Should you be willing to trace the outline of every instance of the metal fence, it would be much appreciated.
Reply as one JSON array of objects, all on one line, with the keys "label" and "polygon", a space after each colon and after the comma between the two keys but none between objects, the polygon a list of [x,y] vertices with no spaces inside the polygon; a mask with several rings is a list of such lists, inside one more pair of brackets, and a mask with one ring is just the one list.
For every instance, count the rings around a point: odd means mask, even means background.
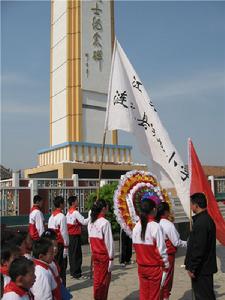
[{"label": "metal fence", "polygon": [[216,178],[215,180],[214,178],[215,188],[215,193],[220,194],[225,194],[225,179],[220,179]]},{"label": "metal fence", "polygon": [[[97,190],[97,187],[84,187],[80,188],[80,187],[75,188],[71,187],[56,187],[52,188],[42,187],[41,190],[48,190],[48,209],[50,214],[53,209],[53,200],[56,196],[61,195],[64,199],[68,199],[69,196],[73,195],[77,195],[79,200],[79,208],[80,212],[85,212],[85,204],[89,195]],[[1,216],[16,216],[20,215],[19,208],[24,198],[20,197],[21,191],[28,190],[30,191],[30,187],[20,188],[5,187],[0,189],[0,206]],[[67,205],[65,209],[67,212]]]},{"label": "metal fence", "polygon": [[[77,195],[79,200],[79,208],[80,212],[85,212],[85,205],[88,197],[91,193],[96,191],[98,187],[98,179],[79,179],[76,183],[71,179],[58,179],[46,178],[44,179],[40,178],[32,179],[32,185],[29,185],[31,181],[27,180],[28,186],[24,187],[18,186],[13,188],[13,183],[12,179],[0,181],[0,206],[1,216],[15,216],[24,215],[24,211],[27,211],[27,215],[29,212],[29,208],[25,206],[32,202],[31,200],[32,195],[44,192],[47,198],[47,205],[49,214],[53,209],[53,200],[57,195],[61,195],[65,200],[72,195]],[[104,180],[100,183],[103,185],[107,183],[118,182],[118,180],[111,179],[109,180]],[[65,207],[65,211],[67,211],[67,207]],[[26,196],[24,191],[27,191]]]},{"label": "metal fence", "polygon": [[[77,195],[79,200],[79,208],[80,212],[85,212],[85,204],[89,195],[97,190],[98,186],[98,180],[92,179],[79,179],[78,186],[66,186],[66,180],[50,179],[37,179],[37,188],[36,192],[41,191],[48,191],[47,195],[48,207],[49,213],[51,213],[53,206],[53,199],[58,195],[64,196],[64,199],[68,199],[69,196],[73,195]],[[1,181],[0,190],[0,206],[1,216],[18,216],[21,214],[20,207],[24,205],[23,202],[24,200],[22,196],[24,191],[30,191],[29,195],[32,195],[31,191],[31,187],[12,187],[12,180],[5,181]],[[225,178],[216,178],[214,182],[215,186],[215,195],[218,201],[225,198]],[[111,179],[109,180],[105,180],[101,183],[105,184],[108,183],[118,182],[118,180]],[[30,199],[27,199],[26,203],[29,203]]]},{"label": "metal fence", "polygon": [[[68,196],[74,195],[78,196],[79,202],[79,211],[81,212],[85,212],[85,204],[89,195],[97,190],[97,187],[87,187],[79,188],[66,187],[62,188],[58,188],[48,189],[48,203],[49,211],[50,213],[53,209],[53,201],[56,196],[61,195],[64,199],[68,199],[70,197]],[[68,203],[66,203],[65,211],[66,210],[67,212],[68,207]]]},{"label": "metal fence", "polygon": [[12,216],[19,215],[19,189],[11,187],[4,187],[6,188],[1,188],[0,193],[0,197],[1,201],[0,202],[0,206],[1,216]]}]

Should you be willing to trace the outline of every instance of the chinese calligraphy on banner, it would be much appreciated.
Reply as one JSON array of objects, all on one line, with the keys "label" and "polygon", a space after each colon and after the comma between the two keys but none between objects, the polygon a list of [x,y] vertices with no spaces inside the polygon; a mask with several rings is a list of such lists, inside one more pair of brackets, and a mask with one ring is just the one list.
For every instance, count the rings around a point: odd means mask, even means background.
[{"label": "chinese calligraphy on banner", "polygon": [[119,43],[116,40],[114,50],[112,61],[109,85],[105,127],[106,130],[112,130],[119,129],[133,133],[137,140],[139,145],[144,153],[151,159],[157,163],[169,176],[173,182],[182,205],[187,216],[190,217],[189,183],[189,174],[175,147],[171,142],[168,134],[160,120],[156,109],[152,101],[145,90],[143,85],[124,52]]}]

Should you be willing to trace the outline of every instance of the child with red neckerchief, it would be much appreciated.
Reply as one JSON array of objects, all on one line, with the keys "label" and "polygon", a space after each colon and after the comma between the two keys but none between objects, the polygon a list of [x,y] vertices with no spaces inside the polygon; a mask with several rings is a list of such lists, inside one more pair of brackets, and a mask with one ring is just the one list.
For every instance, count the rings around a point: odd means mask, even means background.
[{"label": "child with red neckerchief", "polygon": [[49,300],[61,300],[61,297],[58,291],[57,286],[56,280],[51,270],[50,265],[54,258],[54,250],[52,242],[42,237],[40,240],[34,242],[33,247],[33,257],[34,257],[33,261],[35,266],[35,270],[36,280],[31,290],[34,296],[34,299]]},{"label": "child with red neckerchief", "polygon": [[174,272],[175,256],[178,247],[187,247],[187,242],[180,239],[180,236],[173,223],[169,220],[170,214],[170,208],[168,203],[167,202],[163,202],[158,205],[157,210],[157,214],[156,218],[162,230],[164,240],[166,245],[168,257],[169,264],[169,268],[167,274],[167,276],[161,291],[161,299],[164,300],[169,300],[170,295],[171,293],[173,282]]},{"label": "child with red neckerchief", "polygon": [[80,213],[78,210],[79,204],[77,196],[70,196],[68,199],[69,208],[66,217],[67,221],[67,225],[69,237],[69,254],[70,274],[71,276],[76,279],[87,279],[87,277],[82,275],[82,254],[81,239],[82,227],[83,225],[87,225],[90,219],[89,217],[85,219]]},{"label": "child with red neckerchief", "polygon": [[14,259],[9,268],[9,275],[11,279],[11,281],[6,285],[4,289],[3,300],[33,300],[34,298],[31,292],[30,293],[30,289],[33,285],[35,281],[34,263],[30,260],[24,257],[20,257],[15,259]]},{"label": "child with red neckerchief", "polygon": [[9,273],[9,268],[11,264],[15,258],[19,257],[20,253],[20,249],[15,244],[7,242],[5,242],[1,247],[1,260],[0,273],[2,274],[3,278],[3,282],[4,287],[9,283],[11,279]]},{"label": "child with red neckerchief", "polygon": [[66,220],[66,217],[63,212],[64,208],[64,198],[61,196],[57,196],[53,201],[55,208],[50,217],[48,223],[48,228],[54,230],[57,236],[58,252],[55,258],[60,268],[60,275],[62,279],[64,285],[66,286],[66,275],[67,259],[68,253],[69,239]]},{"label": "child with red neckerchief", "polygon": [[141,209],[140,220],[136,224],[133,230],[132,237],[133,244],[136,254],[136,258],[138,266],[138,271],[140,291],[140,299],[143,300],[147,299],[150,300],[160,300],[160,290],[163,286],[166,278],[169,267],[168,255],[167,255],[165,242],[163,238],[163,234],[159,224],[155,221],[156,207],[156,202],[148,198],[143,198],[141,201]]},{"label": "child with red neckerchief", "polygon": [[94,300],[106,300],[108,296],[108,291],[111,279],[111,274],[113,266],[114,254],[114,244],[112,232],[110,223],[105,217],[105,215],[108,210],[108,204],[103,200],[97,200],[94,204],[91,210],[91,219],[88,225],[88,232],[91,249],[92,255],[94,279]]},{"label": "child with red neckerchief", "polygon": [[35,195],[33,199],[33,205],[30,212],[29,217],[29,232],[30,236],[33,241],[40,239],[41,236],[44,231],[44,217],[42,211],[42,209],[44,205],[44,201],[39,195]]},{"label": "child with red neckerchief", "polygon": [[[57,284],[57,294],[61,296],[59,297],[63,299],[61,300],[67,300],[72,298],[72,296],[67,288],[63,285],[62,280],[60,276],[60,268],[57,262],[54,258],[52,262],[52,263],[49,264],[49,267],[52,273]],[[54,230],[52,229],[48,229],[44,231],[41,237],[46,239],[52,242],[54,251],[54,257],[57,255],[58,249],[57,241],[56,238],[56,234]]]}]

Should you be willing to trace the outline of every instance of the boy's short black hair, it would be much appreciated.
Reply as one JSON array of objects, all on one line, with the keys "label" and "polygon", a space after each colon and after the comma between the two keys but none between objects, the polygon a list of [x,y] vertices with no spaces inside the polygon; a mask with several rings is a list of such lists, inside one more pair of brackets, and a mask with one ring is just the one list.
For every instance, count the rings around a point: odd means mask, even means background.
[{"label": "boy's short black hair", "polygon": [[79,201],[78,200],[77,196],[73,195],[74,196],[70,196],[67,201],[68,201],[69,206],[71,206],[75,201]]},{"label": "boy's short black hair", "polygon": [[46,230],[42,233],[41,238],[43,238],[51,240],[56,240],[57,238],[56,232],[52,229],[48,229]]},{"label": "boy's short black hair", "polygon": [[53,247],[52,242],[48,239],[44,238],[40,238],[38,241],[34,241],[32,249],[33,257],[37,259],[39,259],[40,255],[43,254],[41,255],[46,255],[49,250],[49,248]]},{"label": "boy's short black hair", "polygon": [[59,208],[61,204],[65,203],[64,202],[64,198],[61,196],[56,196],[53,201],[53,203],[55,207],[55,208]]},{"label": "boy's short black hair", "polygon": [[1,246],[1,264],[3,264],[8,261],[9,261],[10,257],[13,255],[20,255],[20,250],[18,246],[17,246],[13,243],[8,242],[6,243],[5,244]]},{"label": "boy's short black hair", "polygon": [[28,259],[25,257],[21,256],[21,257],[14,259],[9,268],[9,275],[11,279],[11,280],[15,282],[18,276],[25,276],[30,270],[34,265],[33,261]]},{"label": "boy's short black hair", "polygon": [[35,195],[33,198],[33,203],[36,204],[42,201],[43,200],[41,196],[39,195]]},{"label": "boy's short black hair", "polygon": [[196,193],[192,195],[191,196],[191,200],[192,204],[197,204],[200,208],[205,209],[203,208],[207,208],[207,200],[204,194],[202,193]]}]

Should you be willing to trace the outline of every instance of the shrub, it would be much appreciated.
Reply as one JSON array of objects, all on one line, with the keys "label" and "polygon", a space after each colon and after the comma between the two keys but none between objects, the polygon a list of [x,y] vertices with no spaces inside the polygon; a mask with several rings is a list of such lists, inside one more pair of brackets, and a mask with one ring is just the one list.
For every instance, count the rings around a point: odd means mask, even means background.
[{"label": "shrub", "polygon": [[[118,233],[120,229],[120,227],[116,220],[116,218],[114,212],[114,205],[113,200],[114,192],[119,184],[116,182],[113,183],[104,185],[104,186],[100,188],[99,198],[104,200],[108,203],[109,207],[108,214],[107,212],[106,218],[110,221],[112,228],[113,233]],[[89,210],[90,210],[96,198],[97,194],[95,191],[94,193],[92,193],[88,196],[86,204],[86,209]]]}]

